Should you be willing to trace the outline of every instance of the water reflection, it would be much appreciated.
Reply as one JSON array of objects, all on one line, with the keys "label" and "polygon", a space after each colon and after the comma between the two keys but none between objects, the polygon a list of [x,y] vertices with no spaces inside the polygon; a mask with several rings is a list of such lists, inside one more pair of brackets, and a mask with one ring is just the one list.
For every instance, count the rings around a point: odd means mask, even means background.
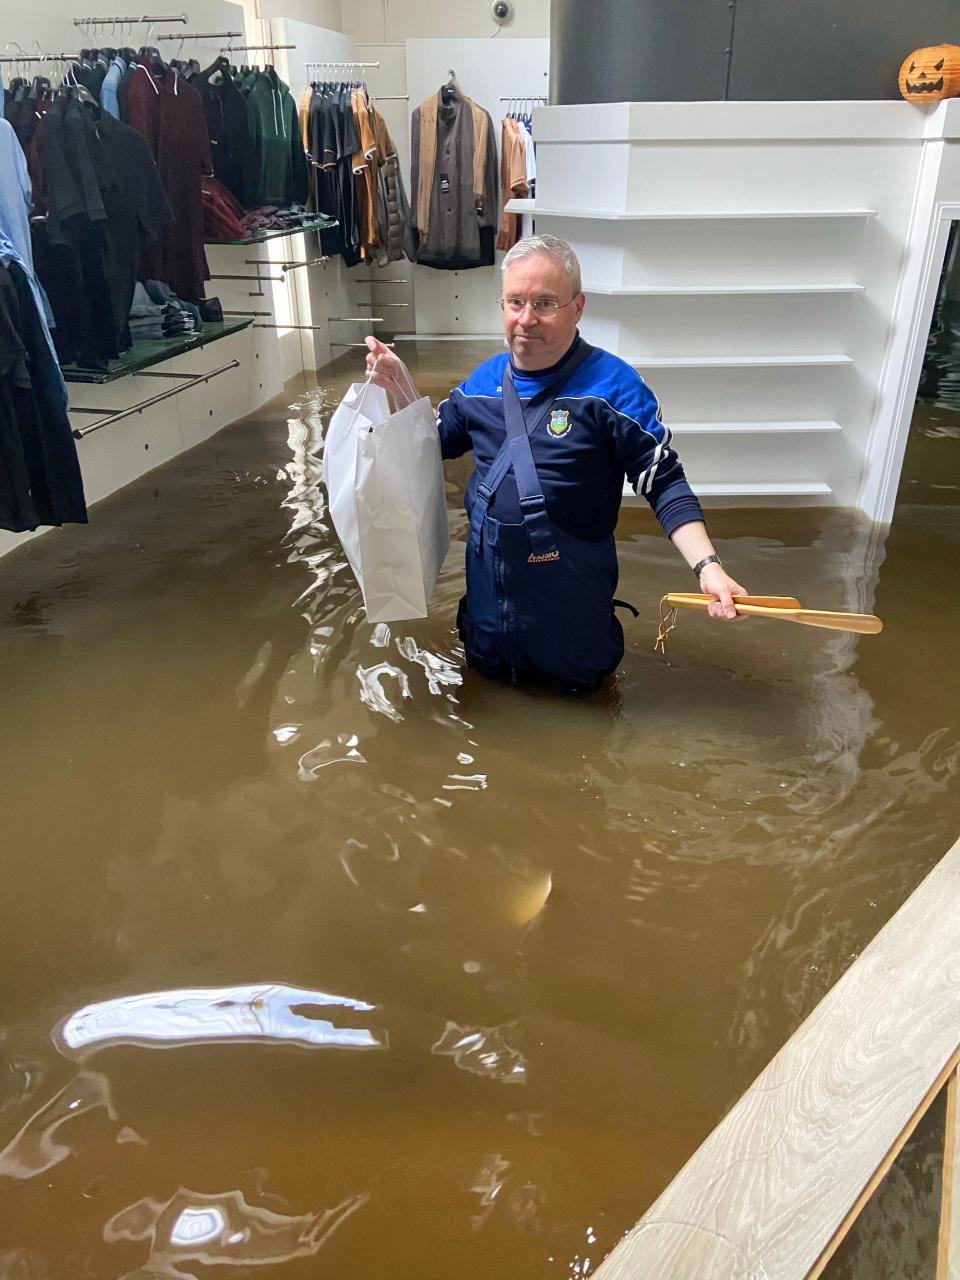
[{"label": "water reflection", "polygon": [[117,1121],[108,1077],[100,1072],[83,1071],[74,1078],[31,1117],[0,1152],[0,1176],[21,1181],[30,1179],[47,1172],[76,1152],[69,1138],[84,1115],[102,1110],[110,1121]]},{"label": "water reflection", "polygon": [[146,1264],[120,1278],[130,1280],[159,1276],[173,1280],[193,1280],[193,1273],[180,1269],[186,1264],[249,1266],[287,1262],[316,1255],[335,1231],[353,1214],[369,1201],[369,1192],[363,1191],[348,1197],[329,1210],[290,1216],[249,1204],[238,1190],[208,1196],[181,1186],[166,1202],[147,1197],[121,1210],[104,1225],[103,1238],[108,1243],[149,1241],[149,1254]]},{"label": "water reflection", "polygon": [[431,1048],[435,1055],[452,1057],[458,1067],[470,1073],[509,1084],[521,1084],[526,1082],[527,1068],[523,1054],[508,1043],[508,1036],[512,1027],[469,1027],[448,1021],[440,1038]]},{"label": "water reflection", "polygon": [[65,1053],[117,1044],[195,1043],[203,1041],[255,1042],[292,1042],[302,1045],[360,1049],[388,1047],[386,1034],[359,1027],[341,1027],[319,1014],[334,1008],[366,1013],[374,1010],[376,1006],[350,998],[276,984],[214,988],[197,988],[142,994],[88,1005],[67,1018],[58,1035]]}]

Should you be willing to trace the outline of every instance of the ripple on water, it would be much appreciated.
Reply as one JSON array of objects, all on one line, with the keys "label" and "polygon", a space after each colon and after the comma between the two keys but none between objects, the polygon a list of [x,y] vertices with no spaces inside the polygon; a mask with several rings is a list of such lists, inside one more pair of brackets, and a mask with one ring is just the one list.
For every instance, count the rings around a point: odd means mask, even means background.
[{"label": "ripple on water", "polygon": [[366,759],[358,748],[359,740],[356,734],[339,733],[334,741],[326,738],[300,757],[298,763],[298,778],[302,781],[313,781],[322,769],[337,763],[367,763]]}]

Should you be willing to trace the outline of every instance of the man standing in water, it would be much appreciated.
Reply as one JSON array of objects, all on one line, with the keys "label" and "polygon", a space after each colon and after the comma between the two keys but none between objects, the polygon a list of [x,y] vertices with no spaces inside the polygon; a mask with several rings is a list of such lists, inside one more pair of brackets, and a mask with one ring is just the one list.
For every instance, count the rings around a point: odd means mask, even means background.
[{"label": "man standing in water", "polygon": [[[569,244],[547,234],[521,240],[504,257],[501,305],[508,351],[483,363],[440,404],[437,419],[444,459],[473,451],[475,464],[464,502],[471,521],[466,562],[467,592],[459,607],[458,625],[469,665],[485,675],[515,680],[529,676],[566,689],[593,689],[615,670],[624,655],[623,630],[613,611],[618,569],[614,535],[625,477],[650,503],[663,529],[699,579],[700,591],[716,597],[709,610],[714,618],[736,618],[732,595],[746,593],[724,570],[706,532],[701,506],[688,485],[655,397],[631,365],[581,339],[577,326],[585,304],[578,261]],[[403,362],[379,340],[368,336],[367,366],[374,382],[392,394],[399,408],[410,402],[412,385]]]}]

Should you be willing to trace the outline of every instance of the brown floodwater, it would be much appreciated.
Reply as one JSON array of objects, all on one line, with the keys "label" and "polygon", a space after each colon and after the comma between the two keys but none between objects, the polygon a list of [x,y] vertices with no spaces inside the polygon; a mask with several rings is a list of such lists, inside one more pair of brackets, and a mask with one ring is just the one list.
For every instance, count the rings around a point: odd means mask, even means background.
[{"label": "brown floodwater", "polygon": [[[895,524],[884,534],[850,513],[822,509],[713,512],[709,522],[728,567],[754,592],[795,594],[812,607],[875,610],[887,624],[882,636],[859,638],[757,620],[731,626],[686,613],[662,657],[652,652],[660,595],[692,581],[647,512],[625,511],[618,531],[622,595],[641,609],[613,687],[584,699],[494,685],[465,670],[453,622],[464,573],[463,463],[447,470],[453,542],[429,620],[372,628],[325,511],[319,465],[325,424],[350,375],[342,361],[320,387],[296,384],[285,397],[95,507],[92,525],[52,533],[0,561],[0,775],[4,793],[0,909],[0,1270],[3,1280],[107,1280],[206,1276],[227,1262],[247,1275],[413,1280],[576,1280],[589,1274],[956,837],[960,823],[956,581],[960,578],[960,411],[918,409]],[[415,377],[436,398],[491,348],[437,343],[409,350]],[[842,1275],[877,1275],[847,1250]]]}]

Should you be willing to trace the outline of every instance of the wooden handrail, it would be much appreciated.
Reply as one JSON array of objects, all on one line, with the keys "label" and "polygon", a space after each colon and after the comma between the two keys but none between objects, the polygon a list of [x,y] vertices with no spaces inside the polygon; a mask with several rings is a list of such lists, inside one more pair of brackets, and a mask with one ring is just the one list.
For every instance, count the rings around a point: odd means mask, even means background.
[{"label": "wooden handrail", "polygon": [[[938,1092],[956,1074],[960,1052],[960,846],[957,842],[855,961],[638,1222],[595,1271],[594,1280],[811,1280],[819,1275]],[[941,1244],[941,1260],[960,1247],[949,1239]],[[960,1223],[944,1223],[948,1237],[960,1230]],[[953,1182],[952,1135],[947,1142]]]}]

